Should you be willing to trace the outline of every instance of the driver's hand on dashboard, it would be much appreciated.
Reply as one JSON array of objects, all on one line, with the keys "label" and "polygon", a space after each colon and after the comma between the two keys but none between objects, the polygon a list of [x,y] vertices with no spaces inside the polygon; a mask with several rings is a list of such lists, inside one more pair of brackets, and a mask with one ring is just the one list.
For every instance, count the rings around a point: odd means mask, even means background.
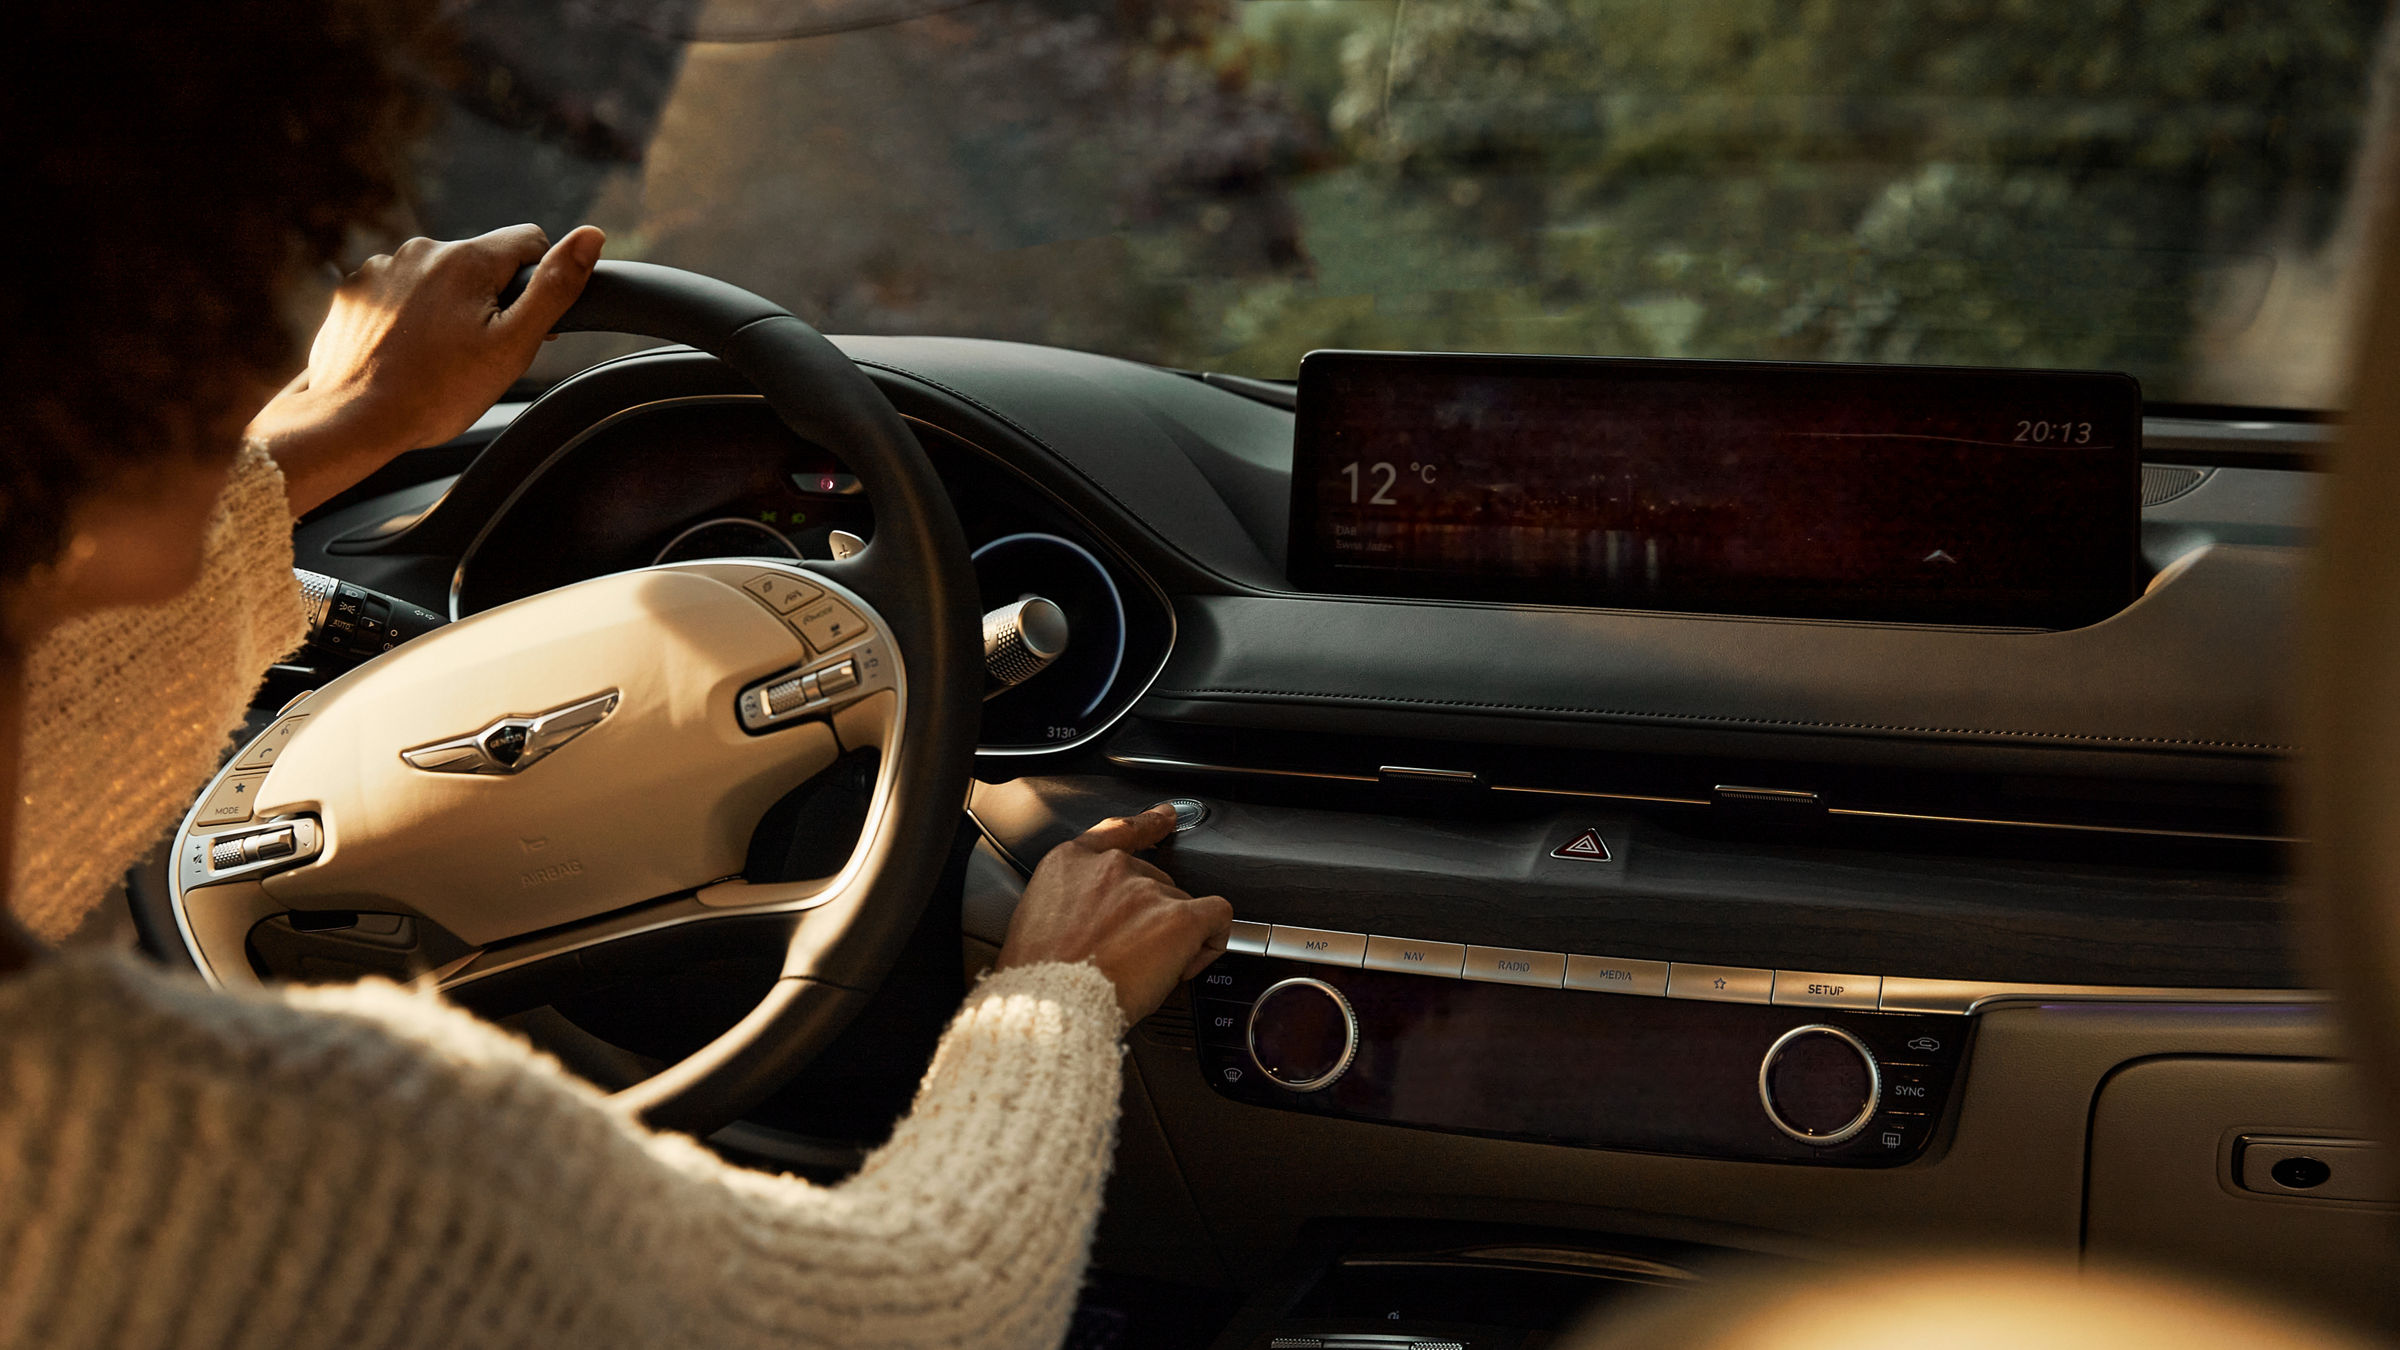
[{"label": "driver's hand on dashboard", "polygon": [[[295,515],[324,502],[405,450],[448,441],[465,430],[526,371],[552,326],[580,296],[606,240],[598,228],[581,226],[553,245],[539,226],[525,223],[456,242],[410,239],[392,254],[374,256],[341,283],[311,348],[307,368],[260,412],[248,428],[282,466]],[[520,267],[539,262],[525,292],[503,310],[497,300]]]},{"label": "driver's hand on dashboard", "polygon": [[1234,914],[1223,897],[1192,897],[1157,868],[1132,855],[1165,839],[1176,826],[1173,808],[1159,807],[1135,816],[1109,819],[1052,850],[1036,869],[1015,912],[997,964],[1000,969],[1046,962],[1091,962],[1114,983],[1128,1026],[1157,1009],[1178,983],[1195,975],[1223,952]]}]

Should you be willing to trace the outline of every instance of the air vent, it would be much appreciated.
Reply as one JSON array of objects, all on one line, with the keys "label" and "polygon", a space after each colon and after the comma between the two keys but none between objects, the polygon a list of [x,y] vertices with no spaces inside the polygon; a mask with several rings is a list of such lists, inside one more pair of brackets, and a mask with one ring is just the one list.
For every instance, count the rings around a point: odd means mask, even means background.
[{"label": "air vent", "polygon": [[2179,465],[2145,464],[2142,470],[2142,507],[2146,509],[2166,503],[2193,491],[2213,474],[2214,469]]},{"label": "air vent", "polygon": [[[1635,753],[1590,754],[1550,747],[1406,742],[1317,733],[1179,727],[1136,718],[1111,742],[1108,758],[1117,768],[1153,776],[1163,790],[1245,794],[1324,806],[1338,799],[1363,809],[1409,809],[1437,799],[1427,784],[1438,781],[1443,810],[1561,802],[1619,811],[1705,813],[1731,824],[1764,822],[1766,804],[1781,825],[1804,815],[1831,827],[1962,830],[2003,839],[2149,840],[2163,847],[2206,841],[2241,844],[2285,844],[2274,783],[2067,778],[1926,769],[1905,770],[1831,762],[1755,761]],[[1439,763],[1441,774],[1394,767]]]}]

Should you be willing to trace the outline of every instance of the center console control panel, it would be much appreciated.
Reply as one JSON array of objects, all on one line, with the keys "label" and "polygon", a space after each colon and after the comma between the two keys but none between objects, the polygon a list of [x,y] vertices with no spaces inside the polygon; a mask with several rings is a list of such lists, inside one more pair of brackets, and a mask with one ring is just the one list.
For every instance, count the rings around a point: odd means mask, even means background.
[{"label": "center console control panel", "polygon": [[[1302,945],[1294,957],[1265,942],[1241,942],[1194,980],[1191,988],[1201,1067],[1215,1092],[1246,1104],[1375,1122],[1571,1145],[1744,1160],[1859,1167],[1894,1166],[1921,1157],[1932,1140],[1963,1059],[1971,1018],[1956,1014],[1884,1011],[1820,1000],[1729,999],[1711,978],[1685,993],[1662,983],[1647,994],[1597,992],[1626,986],[1620,979],[1578,988],[1560,972],[1536,972],[1533,961],[1498,960],[1484,978],[1462,973],[1473,955],[1506,949],[1464,948],[1453,966],[1444,945],[1279,927],[1274,934]],[[1370,940],[1381,950],[1417,952],[1435,967],[1366,961]]]}]

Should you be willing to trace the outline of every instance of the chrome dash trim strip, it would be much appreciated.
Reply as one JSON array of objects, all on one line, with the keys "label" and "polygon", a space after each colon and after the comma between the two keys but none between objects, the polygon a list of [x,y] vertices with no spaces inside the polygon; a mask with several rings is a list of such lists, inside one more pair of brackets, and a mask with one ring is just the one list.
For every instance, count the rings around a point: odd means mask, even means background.
[{"label": "chrome dash trim strip", "polygon": [[1375,784],[1381,781],[1376,775],[1269,768],[1256,766],[1227,765],[1157,756],[1131,755],[1111,752],[1107,757],[1109,763],[1120,767],[1138,769],[1289,778],[1323,781],[1336,781]]},{"label": "chrome dash trim strip", "polygon": [[1955,824],[2099,834],[2264,843],[2295,844],[2303,841],[2291,836],[2177,829],[2161,827],[2102,825],[2000,818],[1959,816],[1930,813],[1888,811],[1854,808],[1828,807],[1826,814],[1834,816],[1944,824]]}]

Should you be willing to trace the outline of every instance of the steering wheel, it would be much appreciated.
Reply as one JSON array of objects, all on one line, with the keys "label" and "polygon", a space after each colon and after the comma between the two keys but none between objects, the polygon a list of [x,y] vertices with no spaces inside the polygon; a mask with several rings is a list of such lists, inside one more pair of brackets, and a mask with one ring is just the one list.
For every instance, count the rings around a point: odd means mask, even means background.
[{"label": "steering wheel", "polygon": [[[469,949],[431,975],[443,988],[533,1007],[546,993],[639,967],[630,954],[682,938],[780,951],[781,971],[760,1004],[704,1047],[618,1095],[656,1126],[705,1131],[734,1119],[784,1082],[837,1034],[893,965],[943,871],[966,793],[982,694],[977,592],[964,536],[942,485],[900,416],[852,362],[808,325],[771,302],[721,282],[661,266],[604,261],[558,330],[626,332],[700,347],[748,381],[796,434],[835,453],[864,484],[877,516],[872,541],[845,561],[719,560],[668,564],[569,585],[476,615],[389,651],[294,704],[230,762],[180,827],[169,877],[178,921],[207,978],[224,985],[258,982],[242,954],[253,925],[278,913],[348,911],[437,926]],[[833,876],[786,884],[742,875],[753,834],[769,808],[852,752],[873,750],[877,769],[857,847]]]}]

